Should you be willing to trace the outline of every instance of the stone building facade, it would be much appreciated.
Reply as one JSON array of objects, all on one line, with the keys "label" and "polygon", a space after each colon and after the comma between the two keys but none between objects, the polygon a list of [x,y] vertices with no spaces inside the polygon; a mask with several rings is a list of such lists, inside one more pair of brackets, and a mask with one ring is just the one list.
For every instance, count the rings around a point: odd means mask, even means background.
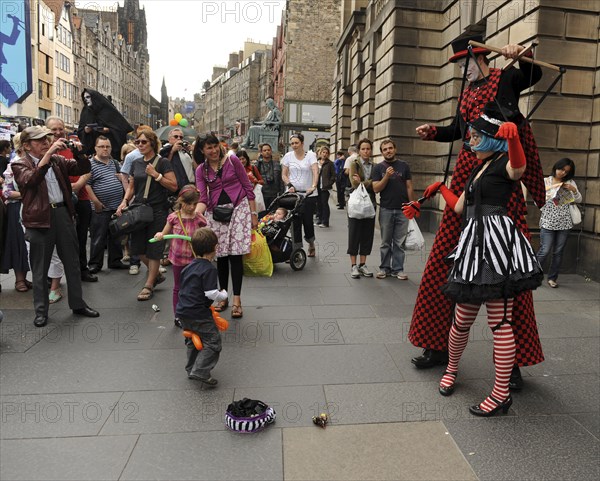
[{"label": "stone building facade", "polygon": [[[270,45],[246,43],[242,52],[231,54],[227,70],[216,66],[213,70],[213,80],[205,86],[204,99],[204,112],[201,124],[203,130],[217,131],[224,137],[241,141],[246,134],[248,127],[255,121],[261,120],[266,114],[263,105],[267,97],[272,96],[271,79],[271,50]],[[262,49],[256,50],[257,46]]]},{"label": "stone building facade", "polygon": [[[76,9],[74,2],[55,0],[31,0],[30,7],[33,79],[34,92],[21,103],[2,109],[2,116],[20,116],[43,119],[51,115],[57,115],[64,118],[68,128],[77,126],[82,105],[81,90],[87,86],[111,98],[114,104],[132,124],[147,123],[150,110],[149,71],[145,14],[139,9],[139,0],[125,0],[123,7],[101,10]],[[126,29],[126,36],[120,32],[121,27]],[[130,21],[123,22],[123,16]]]},{"label": "stone building facade", "polygon": [[[149,70],[149,55],[145,44],[147,37],[145,19],[145,15],[135,14],[138,1],[130,0],[114,11],[80,9],[74,13],[84,19],[81,28],[85,30],[85,49],[80,54],[86,57],[86,83],[80,86],[80,91],[86,87],[96,90],[111,100],[114,105],[133,125],[142,123],[147,124],[150,111]],[[128,19],[135,18],[135,22],[125,22],[122,17]],[[83,41],[84,31],[78,38]],[[119,29],[127,29],[124,35]],[[80,94],[78,100],[81,105]]]},{"label": "stone building facade", "polygon": [[[379,155],[379,141],[391,136],[397,143],[400,156],[410,164],[417,193],[434,181],[442,180],[449,144],[421,141],[415,134],[415,128],[424,123],[447,125],[454,115],[461,79],[458,67],[448,61],[452,51],[450,43],[463,32],[482,33],[488,44],[501,47],[509,43],[528,44],[535,39],[539,44],[535,53],[537,59],[566,67],[567,71],[532,118],[531,123],[539,147],[544,173],[548,175],[555,161],[563,157],[571,157],[576,163],[576,181],[584,197],[582,226],[574,229],[565,252],[564,269],[600,278],[600,57],[600,3],[593,0],[572,1],[566,0],[496,0],[447,0],[420,2],[409,0],[345,1],[342,10],[343,32],[338,41],[333,90],[332,146],[343,149],[365,136],[374,140],[374,152]],[[558,73],[544,68],[544,78],[521,97],[520,108],[526,116]],[[438,198],[428,202],[420,222],[426,229],[436,231],[441,213]],[[539,211],[531,202],[528,221],[535,234],[538,225]],[[502,67],[506,62],[492,54],[492,66]],[[455,154],[460,146],[458,142],[454,144]]]},{"label": "stone building facade", "polygon": [[339,0],[289,0],[282,15],[282,23],[273,42],[273,72],[274,98],[284,117],[281,134],[282,144],[280,148],[287,150],[287,138],[291,132],[302,132],[305,137],[305,143],[308,147],[318,138],[329,138],[331,111],[331,87],[336,59],[336,46],[340,33],[340,20],[342,4]]}]

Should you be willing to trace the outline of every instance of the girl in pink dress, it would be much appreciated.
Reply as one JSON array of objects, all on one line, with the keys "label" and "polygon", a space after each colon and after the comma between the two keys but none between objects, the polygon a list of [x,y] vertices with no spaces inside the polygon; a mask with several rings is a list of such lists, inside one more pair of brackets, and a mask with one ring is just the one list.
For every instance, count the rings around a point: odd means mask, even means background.
[{"label": "girl in pink dress", "polygon": [[[190,184],[181,189],[175,208],[174,212],[168,215],[166,224],[162,231],[155,234],[154,238],[160,241],[166,234],[177,234],[191,237],[196,230],[207,225],[206,219],[201,213],[195,212],[200,196],[198,190],[194,185]],[[168,258],[172,265],[173,276],[174,280],[173,293],[173,312],[175,313],[179,295],[180,281],[181,272],[194,258],[194,253],[190,241],[179,239],[171,239]],[[182,327],[175,314],[174,324],[178,327]]]}]

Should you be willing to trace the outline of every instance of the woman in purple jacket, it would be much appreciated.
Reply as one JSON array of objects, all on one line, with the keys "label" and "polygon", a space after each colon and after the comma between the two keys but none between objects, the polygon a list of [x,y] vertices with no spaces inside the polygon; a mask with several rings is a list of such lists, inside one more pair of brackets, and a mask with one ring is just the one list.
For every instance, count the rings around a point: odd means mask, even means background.
[{"label": "woman in purple jacket", "polygon": [[[257,228],[258,222],[253,188],[243,165],[235,155],[227,155],[221,146],[218,138],[211,132],[197,136],[194,149],[194,158],[198,165],[196,172],[196,184],[201,196],[197,211],[205,215],[209,226],[217,235],[219,242],[217,246],[217,265],[220,288],[227,290],[230,270],[233,288],[232,318],[241,318],[243,314],[241,303],[241,292],[243,272],[242,256],[250,252],[252,230]],[[219,313],[228,307],[228,299],[217,304],[216,309]]]}]

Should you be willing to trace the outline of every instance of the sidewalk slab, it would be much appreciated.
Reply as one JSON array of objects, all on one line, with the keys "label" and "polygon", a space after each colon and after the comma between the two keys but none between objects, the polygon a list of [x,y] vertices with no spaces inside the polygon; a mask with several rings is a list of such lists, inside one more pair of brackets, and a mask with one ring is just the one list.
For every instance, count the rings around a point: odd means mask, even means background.
[{"label": "sidewalk slab", "polygon": [[141,435],[120,480],[125,481],[137,480],[141,481],[154,480],[177,481],[197,480],[215,481],[220,480],[227,481],[248,480],[283,481],[282,462],[282,431],[275,426],[269,427],[262,432],[254,434],[241,434],[228,431],[169,434],[149,434]]},{"label": "sidewalk slab", "polygon": [[504,416],[487,419],[460,420],[455,422],[445,421],[445,425],[462,452],[468,460],[478,478],[484,480],[502,480],[511,481],[519,479],[544,480],[597,480],[600,475],[598,460],[598,441],[578,423],[568,416],[553,415],[549,416],[516,417]]},{"label": "sidewalk slab", "polygon": [[138,436],[88,437],[79,437],[70,438],[48,439],[0,440],[0,479],[15,481],[59,480],[64,481],[79,481],[118,480],[137,441]]},{"label": "sidewalk slab", "polygon": [[284,453],[284,472],[286,481],[373,480],[388,480],[392,481],[411,480],[476,480],[477,477],[440,422],[423,422],[419,423],[397,423],[348,426],[329,426],[324,430],[311,428],[285,429],[283,433]]}]

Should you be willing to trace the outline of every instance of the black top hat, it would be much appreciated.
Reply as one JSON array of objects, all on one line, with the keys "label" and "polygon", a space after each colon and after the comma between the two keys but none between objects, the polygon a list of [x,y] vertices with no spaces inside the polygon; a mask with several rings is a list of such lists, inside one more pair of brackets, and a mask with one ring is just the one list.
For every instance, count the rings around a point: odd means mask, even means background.
[{"label": "black top hat", "polygon": [[[469,54],[467,49],[471,40],[481,43],[483,43],[483,37],[480,35],[475,35],[473,36],[460,37],[453,41],[451,45],[453,50],[454,54],[449,60],[449,61],[454,63],[460,59],[465,57]],[[475,55],[480,54],[486,55],[490,53],[490,50],[484,48],[478,47],[473,47],[473,52]]]},{"label": "black top hat", "polygon": [[511,117],[511,112],[501,108],[494,102],[488,102],[484,107],[483,112],[479,118],[469,124],[475,130],[491,137],[495,137],[500,127],[505,121]]}]

